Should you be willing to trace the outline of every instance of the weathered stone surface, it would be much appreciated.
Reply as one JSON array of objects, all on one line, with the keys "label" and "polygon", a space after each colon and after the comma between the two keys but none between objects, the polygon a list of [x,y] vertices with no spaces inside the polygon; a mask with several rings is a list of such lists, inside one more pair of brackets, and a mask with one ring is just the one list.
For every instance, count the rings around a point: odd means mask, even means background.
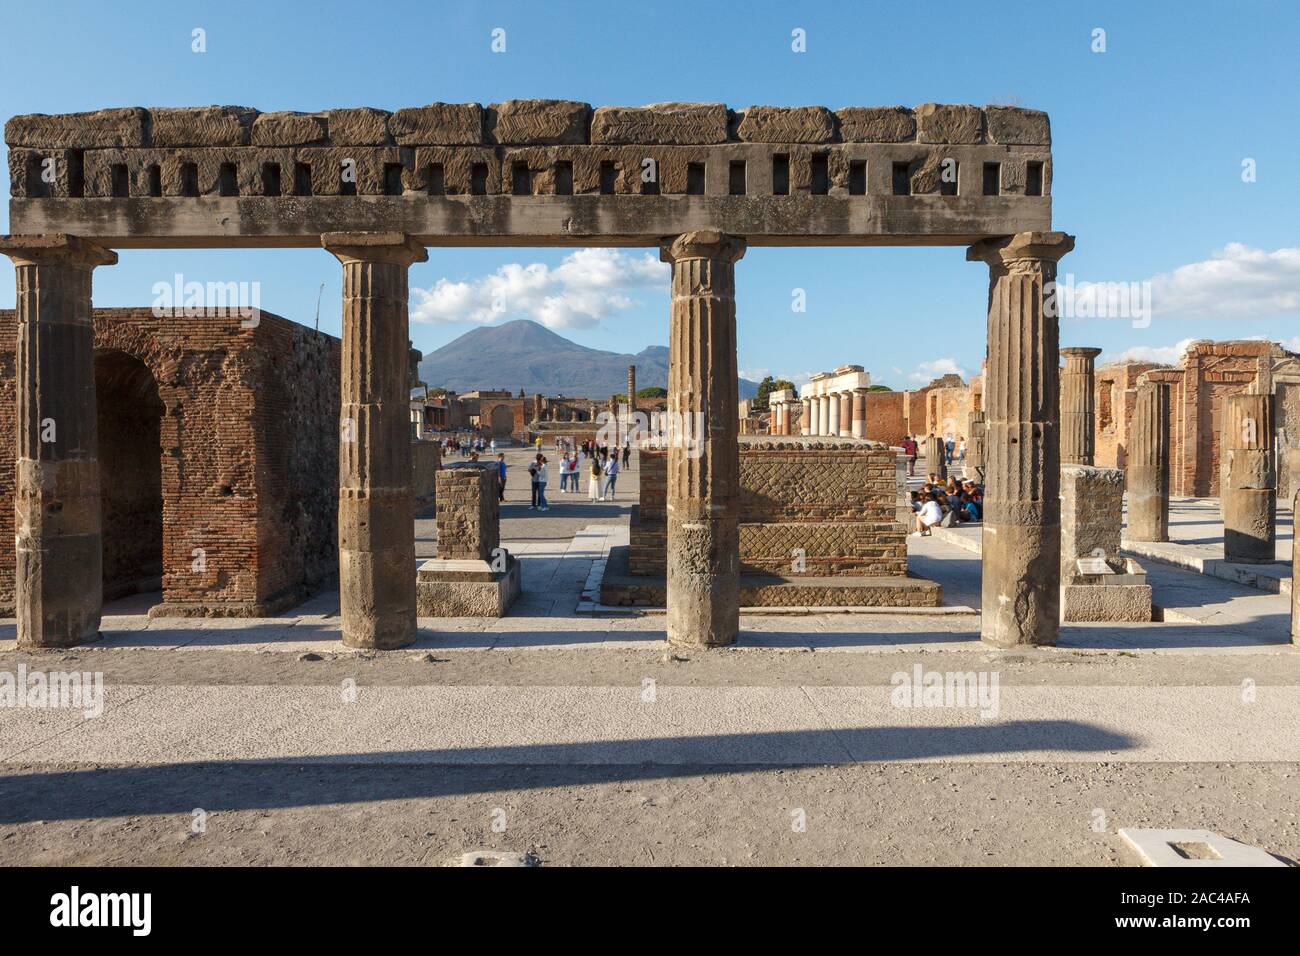
[{"label": "weathered stone surface", "polygon": [[563,100],[517,99],[490,106],[487,115],[490,141],[504,145],[565,145],[586,144],[588,136],[592,110],[590,105],[583,102]]},{"label": "weathered stone surface", "polygon": [[386,111],[366,107],[331,109],[327,114],[327,125],[330,142],[336,146],[377,146],[392,143],[389,131],[389,124],[392,114]]},{"label": "weathered stone surface", "polygon": [[740,140],[747,142],[766,143],[822,143],[834,141],[835,136],[835,116],[823,106],[793,107],[751,106],[744,114],[737,128],[737,134]]},{"label": "weathered stone surface", "polygon": [[88,148],[139,147],[147,144],[147,112],[143,108],[131,107],[59,115],[29,114],[13,116],[5,125],[5,141],[10,147],[57,148],[65,147]]},{"label": "weathered stone surface", "polygon": [[249,144],[251,127],[257,114],[257,110],[236,106],[208,106],[189,108],[154,108],[150,110],[150,141],[154,147],[244,146]]},{"label": "weathered stone surface", "polygon": [[1008,145],[1050,145],[1051,141],[1049,118],[1045,112],[1015,107],[997,106],[987,106],[984,110],[989,140],[994,143]]},{"label": "weathered stone surface", "polygon": [[1062,620],[1066,622],[1150,622],[1152,618],[1152,587],[1145,584],[1077,584],[1062,586]]},{"label": "weathered stone surface", "polygon": [[1132,432],[1128,447],[1128,461],[1125,473],[1128,510],[1126,536],[1133,541],[1159,542],[1167,541],[1170,485],[1170,402],[1169,385],[1143,377],[1138,380],[1132,417]]},{"label": "weathered stone surface", "polygon": [[468,562],[436,560],[426,561],[421,565],[417,580],[417,617],[502,617],[522,592],[520,562],[512,555],[503,552],[504,570],[478,575],[483,580],[467,579],[472,576],[449,568]]},{"label": "weathered stone surface", "polygon": [[1276,559],[1276,474],[1274,458],[1275,432],[1273,418],[1274,396],[1243,393],[1229,396],[1224,401],[1221,440],[1224,450],[1220,481],[1220,500],[1224,524],[1224,560],[1251,563],[1270,562]]},{"label": "weathered stone surface", "polygon": [[1094,385],[1095,359],[1102,349],[1073,347],[1060,350],[1065,362],[1061,377],[1061,464],[1093,465],[1094,461],[1095,435],[1095,390]]},{"label": "weathered stone surface", "polygon": [[836,111],[840,129],[840,138],[846,142],[890,143],[915,141],[917,132],[916,119],[911,109],[900,107],[848,107]]},{"label": "weathered stone surface", "polygon": [[722,103],[685,103],[669,102],[640,107],[602,107],[594,110],[591,127],[591,142],[599,144],[619,144],[636,145],[647,144],[680,145],[716,144],[728,141],[728,108]]},{"label": "weathered stone surface", "polygon": [[483,109],[478,103],[457,104],[433,103],[426,106],[400,109],[390,119],[388,127],[399,145],[475,145],[483,143]]},{"label": "weathered stone surface", "polygon": [[1123,573],[1125,566],[1120,550],[1124,485],[1124,473],[1119,469],[1098,468],[1079,464],[1063,463],[1061,469],[1060,494],[1061,504],[1061,577],[1063,583],[1071,583],[1080,575],[1078,559],[1101,557],[1115,573]]},{"label": "weathered stone surface", "polygon": [[930,103],[917,106],[914,112],[917,120],[919,141],[923,143],[942,144],[977,144],[983,142],[983,113],[978,107],[964,105],[943,105]]},{"label": "weathered stone surface", "polygon": [[324,115],[293,112],[260,113],[253,122],[251,136],[252,145],[269,147],[306,145],[323,143],[329,135]]}]

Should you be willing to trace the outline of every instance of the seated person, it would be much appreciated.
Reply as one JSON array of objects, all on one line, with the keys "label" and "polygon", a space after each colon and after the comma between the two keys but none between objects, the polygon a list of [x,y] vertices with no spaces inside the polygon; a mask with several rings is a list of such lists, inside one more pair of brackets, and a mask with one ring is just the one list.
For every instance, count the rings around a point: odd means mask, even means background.
[{"label": "seated person", "polygon": [[920,511],[915,517],[915,529],[911,535],[916,536],[927,536],[931,534],[931,528],[940,524],[943,517],[942,509],[936,494],[932,492],[924,502]]}]

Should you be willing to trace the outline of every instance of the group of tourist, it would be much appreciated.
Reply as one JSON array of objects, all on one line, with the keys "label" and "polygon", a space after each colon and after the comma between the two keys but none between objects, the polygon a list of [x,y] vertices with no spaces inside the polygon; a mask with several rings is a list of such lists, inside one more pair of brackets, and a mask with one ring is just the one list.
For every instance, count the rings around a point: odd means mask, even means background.
[{"label": "group of tourist", "polygon": [[[629,444],[620,449],[585,440],[578,450],[562,450],[560,464],[560,492],[565,493],[579,493],[584,472],[588,478],[588,499],[594,501],[615,501],[618,474],[629,466],[631,450]],[[528,467],[531,490],[530,510],[549,511],[550,507],[545,492],[549,474],[549,459],[539,449]],[[496,461],[498,500],[504,502],[507,477],[507,465],[504,453],[496,453]],[[478,462],[479,452],[471,448],[468,453],[471,462]]]},{"label": "group of tourist", "polygon": [[496,439],[486,440],[480,435],[464,434],[455,436],[449,436],[440,440],[439,444],[443,457],[449,457],[457,451],[462,458],[470,458],[477,455],[481,455],[486,449],[495,454],[497,446]]},{"label": "group of tourist", "polygon": [[941,482],[936,474],[932,474],[919,490],[911,492],[911,503],[915,523],[912,535],[917,536],[929,535],[933,527],[951,527],[961,523],[982,521],[984,493],[983,487],[970,479],[959,481],[950,475],[945,482]]}]

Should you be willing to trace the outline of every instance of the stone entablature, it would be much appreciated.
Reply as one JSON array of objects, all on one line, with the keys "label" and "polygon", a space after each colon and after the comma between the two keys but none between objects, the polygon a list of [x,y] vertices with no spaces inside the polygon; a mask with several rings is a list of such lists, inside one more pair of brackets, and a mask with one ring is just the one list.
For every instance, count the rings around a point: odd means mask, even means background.
[{"label": "stone entablature", "polygon": [[802,391],[800,434],[804,435],[855,438],[865,438],[867,431],[867,395],[871,378],[860,365],[844,365],[831,372],[821,372],[813,375]]},{"label": "stone entablature", "polygon": [[[518,100],[490,106],[439,103],[395,111],[345,109],[306,114],[223,106],[175,109],[115,109],[79,114],[15,116],[7,123],[13,232],[74,232],[112,244],[309,245],[334,230],[401,230],[430,245],[455,234],[484,239],[529,235],[599,237],[640,245],[697,228],[712,228],[771,242],[883,235],[947,244],[1050,227],[1051,146],[1047,114],[1015,108],[925,104],[917,108],[851,107],[834,112],[821,107],[729,109],[721,103],[598,108],[567,101]],[[570,202],[512,223],[505,205],[496,217],[444,205],[448,199],[479,199],[602,196],[638,196],[626,215],[596,217]],[[62,201],[99,198],[172,200],[139,207],[119,219]],[[326,206],[301,199],[401,197],[421,203]],[[218,209],[181,202],[197,198],[280,201]],[[693,196],[728,200],[706,206],[666,199]],[[871,206],[840,205],[836,200],[857,198]],[[43,175],[52,158],[54,177]]]}]

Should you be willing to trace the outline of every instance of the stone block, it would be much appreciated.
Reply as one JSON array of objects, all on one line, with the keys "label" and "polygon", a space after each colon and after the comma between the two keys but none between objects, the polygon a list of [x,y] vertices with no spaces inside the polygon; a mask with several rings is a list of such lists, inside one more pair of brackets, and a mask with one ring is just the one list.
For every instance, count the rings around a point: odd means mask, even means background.
[{"label": "stone block", "polygon": [[260,113],[254,120],[251,132],[251,145],[271,147],[309,145],[324,143],[329,135],[325,115],[291,112]]},{"label": "stone block", "polygon": [[1061,580],[1067,584],[1079,576],[1078,559],[1101,555],[1116,573],[1124,571],[1124,562],[1120,554],[1124,484],[1123,470],[1070,464],[1061,467],[1060,495],[1061,501]]},{"label": "stone block", "polygon": [[724,103],[683,103],[671,102],[639,107],[600,107],[593,112],[590,142],[598,144],[624,144],[699,145],[725,143],[728,137],[728,110]]},{"label": "stone block", "polygon": [[12,117],[5,125],[5,143],[11,147],[28,147],[40,149],[63,148],[117,148],[140,147],[147,145],[147,112],[143,108],[131,107],[59,115],[27,114]]},{"label": "stone block", "polygon": [[840,138],[845,142],[888,143],[910,142],[916,140],[917,128],[916,119],[911,109],[900,107],[849,107],[836,111],[840,129]]},{"label": "stone block", "polygon": [[491,563],[482,561],[437,559],[424,562],[417,573],[417,617],[503,617],[522,591],[520,564],[515,557],[503,551],[502,556],[506,562],[505,570],[493,572]]},{"label": "stone block", "polygon": [[1049,117],[1044,111],[1004,106],[987,106],[984,110],[988,136],[991,142],[1004,145],[1050,145],[1051,141]]},{"label": "stone block", "polygon": [[923,143],[942,144],[978,144],[983,142],[983,113],[978,107],[964,105],[943,105],[931,103],[916,107],[914,112],[917,120],[919,141]]},{"label": "stone block", "polygon": [[327,112],[327,130],[331,144],[337,146],[382,146],[392,142],[388,125],[392,114],[386,111],[365,107],[333,109]]},{"label": "stone block", "polygon": [[826,143],[835,139],[835,116],[823,106],[789,107],[754,106],[746,110],[737,128],[737,135],[741,141],[759,143]]},{"label": "stone block", "polygon": [[589,104],[577,101],[532,99],[519,99],[491,105],[487,113],[489,141],[503,145],[572,145],[585,144],[588,137],[592,110]]},{"label": "stone block", "polygon": [[1068,584],[1061,587],[1061,613],[1063,622],[1150,622],[1152,618],[1152,588],[1145,584]]},{"label": "stone block", "polygon": [[389,122],[389,129],[399,145],[478,145],[483,143],[483,109],[478,103],[457,104],[433,103],[426,106],[401,109],[394,113]]},{"label": "stone block", "polygon": [[208,106],[188,108],[154,108],[150,110],[150,140],[154,147],[201,147],[244,146],[250,143],[250,133],[257,111],[249,108],[236,106]]}]

